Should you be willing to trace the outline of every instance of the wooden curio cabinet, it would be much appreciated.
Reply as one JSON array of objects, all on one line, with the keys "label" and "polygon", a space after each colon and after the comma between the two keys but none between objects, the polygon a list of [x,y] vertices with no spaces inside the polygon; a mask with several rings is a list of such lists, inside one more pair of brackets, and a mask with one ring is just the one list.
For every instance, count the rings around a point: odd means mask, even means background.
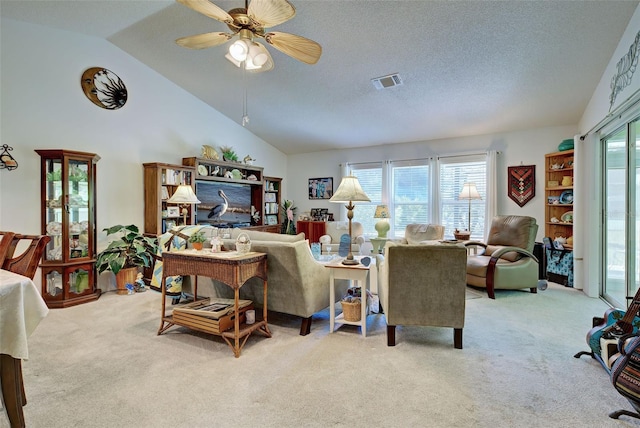
[{"label": "wooden curio cabinet", "polygon": [[96,154],[59,149],[60,150],[35,150],[41,156],[41,215],[42,233],[50,236],[51,240],[46,247],[41,266],[42,276],[42,297],[49,308],[63,308],[95,300],[100,296],[100,291],[96,286],[95,262],[96,252],[96,233],[95,224],[96,198],[95,194],[96,162],[100,159]]}]

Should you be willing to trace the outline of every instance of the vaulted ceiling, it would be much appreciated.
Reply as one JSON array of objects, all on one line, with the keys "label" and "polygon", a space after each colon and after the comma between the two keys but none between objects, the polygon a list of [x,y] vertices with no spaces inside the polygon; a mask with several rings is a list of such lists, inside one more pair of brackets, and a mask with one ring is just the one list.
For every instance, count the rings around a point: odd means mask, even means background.
[{"label": "vaulted ceiling", "polygon": [[[225,25],[172,1],[0,0],[1,17],[19,20],[104,38],[235,121],[241,124],[245,88],[249,119],[247,129],[287,154],[495,133],[552,126],[577,124],[639,1],[458,1],[290,0],[297,10],[296,17],[272,29],[315,39],[324,49],[318,64],[306,65],[268,46],[276,67],[270,72],[246,75],[224,58],[228,44],[201,50],[189,50],[176,45],[176,38],[205,32],[229,30]],[[370,79],[398,72],[404,84],[377,91]],[[212,0],[224,10],[245,6],[243,0]],[[136,97],[135,88],[130,88],[130,97]]]}]

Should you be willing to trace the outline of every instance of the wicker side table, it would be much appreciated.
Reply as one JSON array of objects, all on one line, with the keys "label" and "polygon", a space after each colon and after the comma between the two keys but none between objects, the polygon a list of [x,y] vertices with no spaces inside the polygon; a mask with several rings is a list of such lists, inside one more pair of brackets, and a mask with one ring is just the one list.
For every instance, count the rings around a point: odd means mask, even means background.
[{"label": "wicker side table", "polygon": [[[241,350],[249,336],[252,332],[257,331],[268,337],[272,337],[267,322],[267,257],[266,253],[250,252],[243,254],[234,251],[230,252],[214,253],[202,251],[185,250],[173,252],[163,252],[162,301],[162,313],[160,327],[157,334],[161,334],[173,325],[179,325],[198,330],[198,327],[190,323],[186,325],[166,314],[165,282],[167,277],[179,275],[195,275],[194,300],[197,300],[197,276],[200,275],[209,277],[224,283],[234,290],[234,308],[235,314],[233,330],[218,333],[232,349],[236,358],[240,356]],[[239,313],[239,290],[246,281],[253,277],[257,277],[263,280],[264,303],[262,320],[257,321],[253,324],[241,324]],[[217,334],[207,330],[200,330],[208,333]]]}]

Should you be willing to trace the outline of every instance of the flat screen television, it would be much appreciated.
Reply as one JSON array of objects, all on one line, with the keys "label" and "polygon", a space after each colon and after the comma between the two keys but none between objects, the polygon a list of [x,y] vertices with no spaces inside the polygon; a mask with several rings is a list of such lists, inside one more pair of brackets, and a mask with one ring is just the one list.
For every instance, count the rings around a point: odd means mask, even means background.
[{"label": "flat screen television", "polygon": [[251,222],[251,186],[247,184],[228,183],[213,181],[195,180],[195,189],[196,195],[201,202],[200,204],[196,204],[196,224],[210,224],[216,227],[229,227],[248,226]]}]

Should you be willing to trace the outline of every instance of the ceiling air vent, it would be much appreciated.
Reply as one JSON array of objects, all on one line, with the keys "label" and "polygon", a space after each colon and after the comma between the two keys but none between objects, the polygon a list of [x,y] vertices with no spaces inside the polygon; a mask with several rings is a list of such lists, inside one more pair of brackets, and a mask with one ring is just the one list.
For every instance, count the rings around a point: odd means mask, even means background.
[{"label": "ceiling air vent", "polygon": [[398,73],[394,73],[396,74],[392,74],[385,76],[379,77],[371,79],[372,82],[375,88],[379,90],[389,88],[403,84],[402,80]]}]

